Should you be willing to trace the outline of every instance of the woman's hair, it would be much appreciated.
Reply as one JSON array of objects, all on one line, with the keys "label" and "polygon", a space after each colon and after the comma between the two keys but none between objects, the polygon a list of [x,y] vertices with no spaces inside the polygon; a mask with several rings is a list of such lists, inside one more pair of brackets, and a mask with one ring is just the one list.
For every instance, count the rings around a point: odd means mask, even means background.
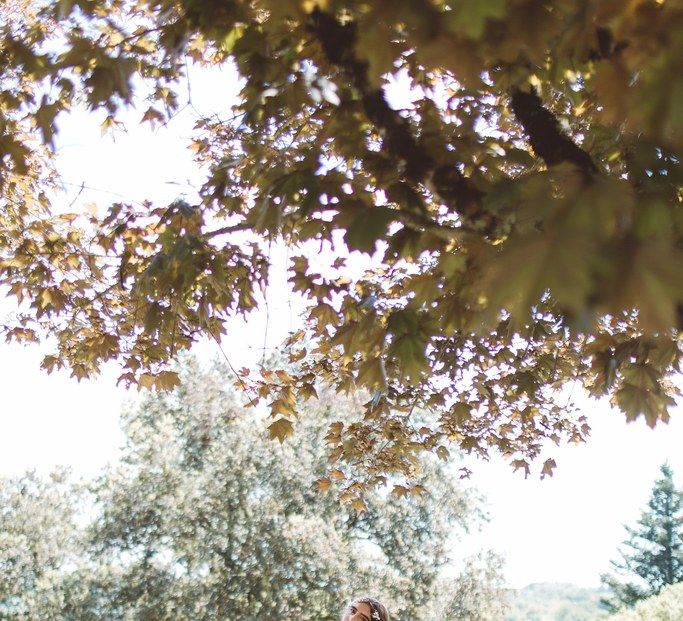
[{"label": "woman's hair", "polygon": [[353,600],[352,604],[364,603],[371,607],[371,621],[390,621],[389,613],[386,607],[382,603],[375,599],[370,597],[361,597]]}]

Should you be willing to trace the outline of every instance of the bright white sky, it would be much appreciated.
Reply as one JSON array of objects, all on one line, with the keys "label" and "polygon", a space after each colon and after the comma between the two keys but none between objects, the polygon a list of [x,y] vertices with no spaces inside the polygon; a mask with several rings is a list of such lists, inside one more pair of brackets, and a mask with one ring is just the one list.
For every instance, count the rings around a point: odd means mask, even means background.
[{"label": "bright white sky", "polygon": [[[533,582],[571,582],[584,586],[596,586],[625,535],[621,524],[635,521],[646,500],[660,465],[668,459],[680,484],[683,471],[683,412],[676,411],[670,424],[651,431],[641,421],[630,425],[606,403],[586,400],[583,404],[594,430],[588,444],[557,449],[553,454],[559,466],[553,479],[525,479],[500,460],[467,462],[474,473],[470,483],[487,497],[491,521],[486,528],[462,541],[456,553],[463,556],[484,547],[497,550],[506,557],[506,577],[513,588]],[[0,415],[0,475],[17,475],[32,467],[45,472],[58,465],[69,465],[77,475],[92,476],[107,462],[115,460],[123,437],[118,424],[118,415],[125,401],[135,398],[136,394],[115,386],[116,368],[107,368],[99,379],[78,383],[63,372],[49,376],[39,370],[41,354],[38,348],[24,348],[0,344],[4,407]],[[150,198],[164,205],[184,193],[191,200],[201,178],[186,147],[197,114],[188,107],[166,129],[150,130],[147,126],[102,139],[98,121],[79,113],[60,120],[59,166],[71,201],[83,182],[87,189],[80,193],[77,204],[92,201],[105,205],[120,199],[139,200]],[[284,269],[274,271],[268,322],[264,313],[257,314],[246,324],[234,321],[222,347],[236,368],[258,360],[268,325],[266,346],[273,347],[296,325],[296,314],[284,284]],[[204,113],[219,112],[225,116],[238,89],[231,71],[192,74],[193,105]],[[196,352],[203,357],[221,356],[217,346],[205,343]],[[142,114],[138,111],[130,115],[132,127]]]}]

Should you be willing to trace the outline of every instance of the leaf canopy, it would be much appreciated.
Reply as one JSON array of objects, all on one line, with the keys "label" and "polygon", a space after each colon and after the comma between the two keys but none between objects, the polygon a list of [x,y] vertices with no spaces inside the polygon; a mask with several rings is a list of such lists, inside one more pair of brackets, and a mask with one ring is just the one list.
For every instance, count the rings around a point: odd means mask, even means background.
[{"label": "leaf canopy", "polygon": [[[254,310],[268,278],[268,241],[289,244],[291,286],[309,302],[304,331],[307,353],[283,376],[251,380],[259,397],[279,403],[270,433],[281,440],[290,434],[299,399],[312,395],[314,382],[324,380],[342,392],[361,385],[373,395],[357,428],[344,431],[333,455],[348,461],[366,460],[370,478],[388,473],[409,474],[414,451],[447,452],[446,444],[484,455],[496,449],[525,471],[545,441],[582,440],[588,432],[585,418],[573,415],[556,395],[567,383],[578,382],[594,395],[609,395],[630,421],[643,415],[650,426],[667,419],[677,393],[670,378],[679,370],[683,299],[682,262],[683,6],[675,0],[483,0],[473,3],[444,0],[232,0],[61,0],[2,17],[0,117],[0,283],[20,304],[16,318],[2,326],[8,339],[32,341],[51,333],[57,350],[43,362],[47,370],[67,366],[77,378],[93,375],[108,359],[121,362],[123,382],[164,389],[176,384],[168,363],[201,336],[220,338],[228,317]],[[48,198],[56,180],[51,154],[60,115],[82,104],[107,113],[104,129],[116,127],[123,109],[144,99],[143,122],[164,123],[182,106],[187,63],[234,67],[243,85],[238,103],[226,102],[225,115],[199,119],[192,147],[199,165],[209,171],[197,205],[114,204],[104,215],[65,214]],[[347,253],[335,254],[340,234],[350,250],[373,255],[372,269],[360,275],[351,270]],[[418,429],[410,423],[414,410],[434,412],[430,423]],[[311,259],[328,253],[337,259],[321,271]],[[396,84],[403,84],[402,97],[390,95]]]}]

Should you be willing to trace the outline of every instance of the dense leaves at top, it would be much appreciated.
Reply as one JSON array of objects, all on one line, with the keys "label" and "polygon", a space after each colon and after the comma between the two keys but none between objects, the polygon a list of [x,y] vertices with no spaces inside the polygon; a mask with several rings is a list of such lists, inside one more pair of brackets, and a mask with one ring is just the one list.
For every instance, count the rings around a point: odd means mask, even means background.
[{"label": "dense leaves at top", "polygon": [[[411,476],[415,452],[431,450],[447,458],[449,445],[485,455],[493,447],[525,471],[545,440],[583,440],[586,420],[572,415],[558,390],[576,381],[594,395],[608,394],[629,419],[666,420],[676,392],[669,379],[680,363],[682,235],[680,150],[683,143],[683,6],[675,0],[402,0],[363,2],[355,0],[61,0],[3,17],[0,80],[1,282],[22,303],[15,320],[4,325],[8,338],[31,341],[48,331],[56,337],[56,352],[44,360],[46,369],[68,365],[77,377],[90,376],[105,360],[120,360],[123,381],[163,389],[178,382],[167,362],[201,336],[220,337],[226,317],[253,310],[268,279],[268,241],[288,243],[292,286],[311,304],[288,371],[243,382],[271,405],[276,437],[290,434],[300,399],[311,396],[321,378],[341,391],[360,385],[371,393],[362,422],[333,430],[336,460],[363,465],[370,485],[390,474]],[[106,127],[114,127],[122,107],[137,104],[145,122],[162,123],[178,109],[188,63],[233,64],[243,81],[240,100],[222,116],[199,120],[193,145],[198,163],[209,172],[198,205],[115,204],[103,216],[69,215],[50,205],[50,152],[57,116],[80,104],[107,111]],[[349,270],[347,250],[374,255],[366,274]],[[433,412],[425,425],[412,424],[415,411]]]}]

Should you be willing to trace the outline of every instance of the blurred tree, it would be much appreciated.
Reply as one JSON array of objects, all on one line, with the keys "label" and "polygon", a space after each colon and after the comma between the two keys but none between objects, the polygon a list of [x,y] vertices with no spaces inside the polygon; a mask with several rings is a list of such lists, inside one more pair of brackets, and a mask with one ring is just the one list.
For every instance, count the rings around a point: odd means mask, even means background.
[{"label": "blurred tree", "polygon": [[[135,597],[124,596],[136,618],[145,618],[147,606],[163,619],[198,619],[233,618],[263,620],[293,617],[303,619],[337,619],[340,607],[352,594],[366,591],[381,592],[398,620],[420,618],[421,610],[435,598],[439,574],[448,558],[449,539],[481,517],[476,500],[436,465],[425,462],[418,477],[424,492],[408,501],[395,494],[377,493],[366,496],[365,506],[341,510],[334,493],[320,493],[318,486],[327,487],[326,435],[331,418],[346,420],[357,403],[325,393],[317,405],[309,404],[295,439],[274,448],[252,416],[234,404],[234,397],[224,389],[225,368],[205,373],[193,361],[183,367],[181,386],[170,394],[150,395],[139,409],[126,413],[127,444],[122,466],[101,479],[95,489],[101,513],[92,530],[92,541],[104,559],[127,559],[131,575],[125,584],[147,585],[146,575],[163,576],[169,586],[154,593],[138,592]],[[472,580],[473,589],[498,578],[497,563],[489,563],[490,575]],[[330,476],[339,478],[341,472],[333,470]]]},{"label": "blurred tree", "polygon": [[[603,575],[603,582],[612,592],[612,597],[603,601],[610,611],[625,607],[632,607],[637,601],[651,597],[659,593],[665,586],[683,582],[683,494],[675,487],[672,472],[667,463],[660,468],[662,477],[655,482],[647,508],[642,513],[635,528],[627,527],[629,539],[624,542],[625,549],[621,551],[621,560],[611,562],[616,575]],[[632,579],[636,577],[636,582],[626,580]]]},{"label": "blurred tree", "polygon": [[469,559],[460,575],[444,585],[444,590],[448,595],[439,602],[440,606],[436,613],[425,618],[464,621],[501,621],[506,618],[506,613],[508,609],[508,594],[498,569],[502,561],[494,554],[490,552],[486,555],[482,555]]},{"label": "blurred tree", "polygon": [[[140,406],[124,414],[127,441],[120,464],[105,471],[90,487],[86,532],[76,528],[72,514],[65,514],[76,498],[45,485],[33,500],[52,516],[48,523],[35,508],[19,512],[8,507],[4,515],[10,533],[18,522],[42,546],[51,545],[55,561],[35,560],[31,572],[54,570],[47,586],[39,587],[35,579],[4,590],[21,595],[28,603],[7,608],[6,618],[15,621],[46,619],[129,621],[209,621],[234,618],[249,621],[273,621],[288,618],[337,621],[341,606],[355,594],[370,592],[381,595],[397,621],[420,619],[428,610],[443,610],[462,598],[468,610],[485,612],[503,604],[498,558],[487,557],[455,579],[456,590],[444,585],[441,574],[454,542],[483,518],[478,498],[444,473],[444,466],[425,460],[415,464],[421,488],[405,498],[384,489],[366,495],[364,508],[341,506],[324,478],[342,476],[338,470],[329,474],[325,447],[330,417],[346,419],[358,404],[327,393],[301,417],[301,431],[289,442],[275,447],[267,438],[266,421],[255,423],[254,415],[238,407],[224,380],[225,368],[202,371],[193,360],[181,367],[182,384],[175,392],[145,396]],[[4,540],[0,554],[7,558],[25,546],[22,542]],[[16,482],[7,486],[19,498]],[[457,619],[445,612],[438,618]]]},{"label": "blurred tree", "polygon": [[68,607],[77,607],[81,595],[75,568],[81,564],[85,547],[81,531],[76,522],[80,496],[68,481],[66,472],[56,472],[47,482],[32,472],[15,479],[0,479],[0,618],[15,621],[78,619],[87,617],[71,617],[66,614]]},{"label": "blurred tree", "polygon": [[[268,276],[270,242],[288,244],[291,287],[305,299],[308,347],[297,368],[249,387],[271,403],[277,437],[290,435],[299,397],[309,394],[310,378],[323,379],[341,393],[358,385],[375,393],[364,414],[374,424],[345,427],[339,445],[343,463],[368,456],[363,487],[345,487],[355,500],[382,474],[409,475],[412,453],[456,448],[484,456],[497,450],[526,473],[545,441],[583,441],[588,424],[555,396],[564,385],[579,381],[592,395],[608,395],[629,421],[643,416],[650,426],[668,418],[678,390],[670,379],[680,366],[680,332],[683,325],[682,249],[683,7],[679,0],[478,0],[376,0],[61,0],[36,4],[36,16],[0,21],[0,285],[20,302],[17,313],[2,326],[8,339],[30,342],[49,336],[56,349],[43,360],[46,370],[67,366],[77,378],[94,375],[106,360],[120,361],[122,382],[164,389],[178,383],[170,361],[200,337],[221,338],[227,319],[258,307]],[[226,102],[226,113],[198,119],[192,147],[207,179],[194,206],[180,200],[168,206],[123,201],[93,214],[70,214],[51,201],[53,145],[60,115],[79,105],[103,112],[103,131],[118,127],[122,109],[139,104],[143,123],[166,123],[187,102],[187,63],[233,68],[243,86],[239,102]],[[439,410],[428,427],[412,428],[409,414],[414,408]],[[368,273],[355,273],[348,250],[376,256]],[[551,474],[556,462],[547,457],[541,473]]]}]

